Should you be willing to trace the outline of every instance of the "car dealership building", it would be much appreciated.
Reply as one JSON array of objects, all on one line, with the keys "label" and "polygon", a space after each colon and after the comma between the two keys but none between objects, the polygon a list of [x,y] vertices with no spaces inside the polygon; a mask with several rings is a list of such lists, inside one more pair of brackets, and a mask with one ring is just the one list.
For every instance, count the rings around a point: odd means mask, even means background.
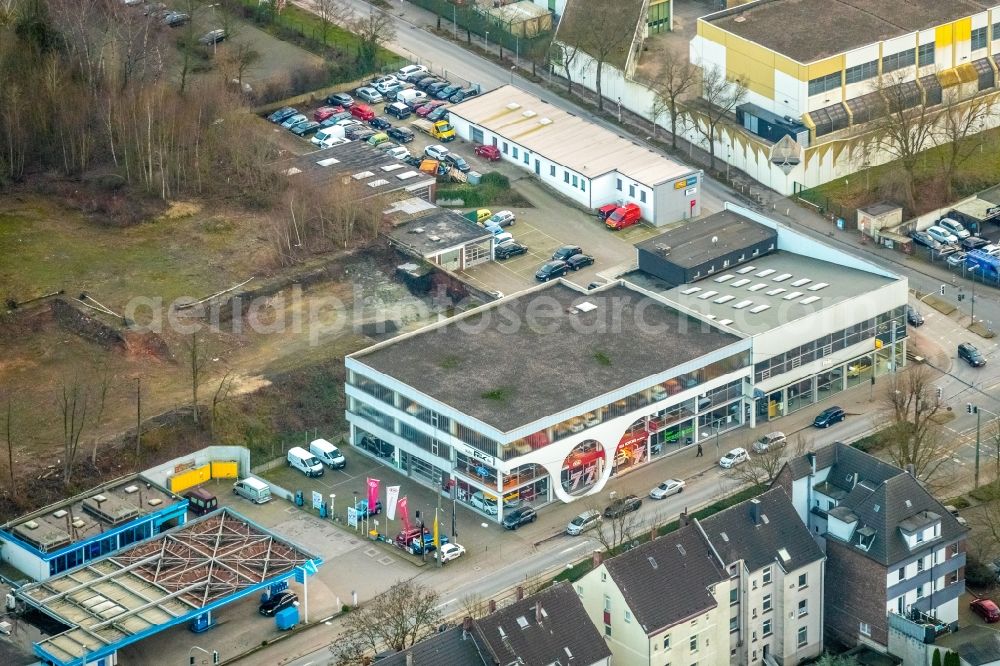
[{"label": "car dealership building", "polygon": [[537,286],[347,356],[347,413],[353,445],[371,451],[376,440],[381,461],[499,521],[510,506],[572,500],[600,491],[611,476],[727,431],[780,418],[894,369],[905,361],[907,280],[798,233],[752,211],[729,205],[724,211],[657,236],[637,247],[639,271],[589,291],[563,280]]}]

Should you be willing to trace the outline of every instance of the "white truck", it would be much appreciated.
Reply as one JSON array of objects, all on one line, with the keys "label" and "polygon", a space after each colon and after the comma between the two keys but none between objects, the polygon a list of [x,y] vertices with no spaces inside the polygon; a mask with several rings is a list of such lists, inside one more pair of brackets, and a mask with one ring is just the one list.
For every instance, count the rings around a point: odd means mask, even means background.
[{"label": "white truck", "polygon": [[311,143],[321,148],[326,148],[343,143],[349,142],[345,136],[345,126],[333,125],[332,126],[321,129],[314,134],[310,139]]},{"label": "white truck", "polygon": [[396,96],[397,101],[405,104],[409,104],[414,101],[418,100],[422,102],[427,101],[428,97],[426,93],[415,89],[406,89],[398,92]]}]

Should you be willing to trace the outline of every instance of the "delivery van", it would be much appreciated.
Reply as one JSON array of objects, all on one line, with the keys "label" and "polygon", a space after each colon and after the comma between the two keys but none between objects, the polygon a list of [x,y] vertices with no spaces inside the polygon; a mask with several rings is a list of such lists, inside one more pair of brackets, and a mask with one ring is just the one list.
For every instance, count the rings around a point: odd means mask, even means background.
[{"label": "delivery van", "polygon": [[254,503],[261,504],[271,500],[271,493],[269,485],[253,477],[249,477],[235,482],[233,486],[233,493],[239,495]]},{"label": "delivery van", "polygon": [[208,491],[202,488],[194,488],[184,493],[183,497],[189,501],[188,510],[197,516],[202,516],[218,508],[218,501],[215,495]]},{"label": "delivery van", "polygon": [[310,442],[309,451],[318,458],[320,462],[328,466],[332,469],[340,469],[346,467],[346,459],[339,449],[325,439],[318,439]]},{"label": "delivery van", "polygon": [[300,447],[294,447],[288,451],[286,459],[288,466],[298,470],[307,476],[311,477],[316,476],[322,476],[324,472],[323,464],[312,454]]}]

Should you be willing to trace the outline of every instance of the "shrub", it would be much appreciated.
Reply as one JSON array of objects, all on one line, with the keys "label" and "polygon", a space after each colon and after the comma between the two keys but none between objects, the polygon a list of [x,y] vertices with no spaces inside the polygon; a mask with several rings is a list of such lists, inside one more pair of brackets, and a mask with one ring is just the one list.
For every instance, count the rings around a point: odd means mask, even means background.
[{"label": "shrub", "polygon": [[991,568],[969,556],[965,570],[965,578],[968,583],[974,587],[988,588],[996,585],[996,575]]},{"label": "shrub", "polygon": [[945,503],[953,506],[959,510],[963,510],[971,506],[970,502],[963,496],[959,496],[952,499],[945,502]]},{"label": "shrub", "polygon": [[971,497],[981,502],[988,502],[1000,499],[1000,484],[996,482],[987,485],[981,486],[968,493]]},{"label": "shrub", "polygon": [[508,177],[498,172],[490,172],[483,175],[481,179],[481,184],[504,190],[510,189],[510,183]]}]

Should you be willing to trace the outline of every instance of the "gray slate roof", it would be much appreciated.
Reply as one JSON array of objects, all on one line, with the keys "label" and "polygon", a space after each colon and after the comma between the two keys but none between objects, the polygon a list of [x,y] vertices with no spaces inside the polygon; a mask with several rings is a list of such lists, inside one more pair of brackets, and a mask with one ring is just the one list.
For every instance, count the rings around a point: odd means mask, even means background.
[{"label": "gray slate roof", "polygon": [[379,666],[406,666],[406,654],[412,654],[413,666],[490,666],[483,658],[472,632],[466,634],[460,626],[424,639],[409,649],[399,652],[379,662]]},{"label": "gray slate roof", "polygon": [[[827,482],[845,490],[851,490],[852,484],[847,479],[848,475],[858,471],[859,478],[879,483],[893,476],[904,473],[902,469],[884,461],[842,442],[836,442],[815,451],[817,471],[834,466],[827,478]],[[789,469],[793,479],[800,479],[808,476],[811,470],[807,455],[802,455],[788,460],[785,465]]]},{"label": "gray slate roof", "polygon": [[[824,554],[806,527],[799,518],[789,497],[781,487],[776,487],[756,497],[761,517],[758,524],[754,524],[751,515],[752,500],[745,501],[698,522],[713,546],[727,565],[742,559],[750,571],[757,571],[763,567],[776,562],[786,571],[793,571],[807,564],[823,559]],[[787,560],[778,552],[783,549],[788,554]]]},{"label": "gray slate roof", "polygon": [[[517,664],[545,666],[556,663],[587,666],[609,659],[611,652],[604,639],[590,620],[577,594],[569,583],[563,581],[474,622],[478,641],[494,660],[488,663],[503,666]],[[539,623],[536,613],[542,614]]]},{"label": "gray slate roof", "polygon": [[716,607],[717,603],[708,588],[728,578],[728,574],[695,525],[690,525],[609,559],[603,565],[623,595],[633,615],[647,634],[653,634],[664,628]]}]

